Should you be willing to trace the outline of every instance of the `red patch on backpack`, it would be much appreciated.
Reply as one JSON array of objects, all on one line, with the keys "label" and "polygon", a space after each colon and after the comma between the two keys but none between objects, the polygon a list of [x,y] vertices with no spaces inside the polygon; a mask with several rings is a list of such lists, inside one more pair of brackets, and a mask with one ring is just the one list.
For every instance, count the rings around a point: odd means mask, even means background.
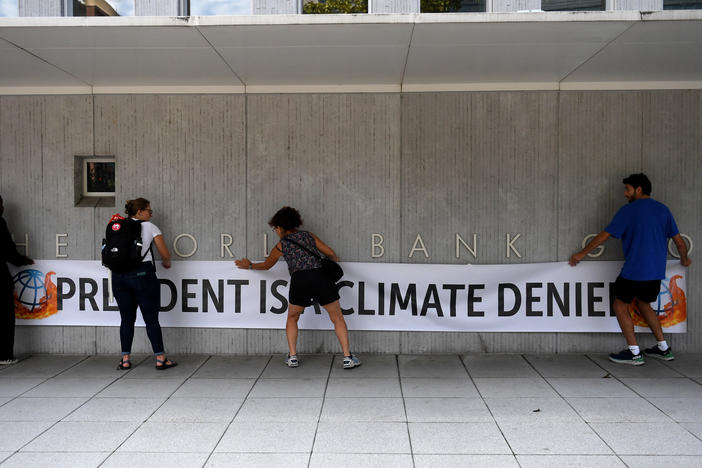
[{"label": "red patch on backpack", "polygon": [[112,225],[111,229],[114,231],[119,231],[117,230],[121,229],[121,225],[117,223],[116,223]]}]

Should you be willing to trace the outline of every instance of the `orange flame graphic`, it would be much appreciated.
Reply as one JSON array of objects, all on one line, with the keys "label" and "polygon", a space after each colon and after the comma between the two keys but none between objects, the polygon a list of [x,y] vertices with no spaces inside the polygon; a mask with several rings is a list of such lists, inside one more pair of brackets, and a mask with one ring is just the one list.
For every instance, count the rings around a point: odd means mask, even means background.
[{"label": "orange flame graphic", "polygon": [[46,290],[46,296],[42,297],[39,302],[41,305],[32,309],[30,309],[21,303],[16,293],[14,293],[15,309],[15,317],[21,319],[42,319],[48,317],[57,313],[57,287],[51,279],[51,275],[55,275],[55,271],[51,271],[46,274],[44,282]]},{"label": "orange flame graphic", "polygon": [[[682,275],[675,275],[670,280],[668,288],[670,299],[663,307],[658,316],[662,326],[664,328],[673,326],[686,320],[686,296],[684,291],[677,284],[677,279],[682,279]],[[629,311],[635,326],[648,327],[637,306],[633,303],[629,305]]]}]

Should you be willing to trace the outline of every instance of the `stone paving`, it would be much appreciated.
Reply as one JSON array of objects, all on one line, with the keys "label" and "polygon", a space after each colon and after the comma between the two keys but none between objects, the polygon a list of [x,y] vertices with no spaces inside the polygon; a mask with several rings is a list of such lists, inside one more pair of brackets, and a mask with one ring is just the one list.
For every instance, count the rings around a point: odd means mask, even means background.
[{"label": "stone paving", "polygon": [[0,369],[0,455],[1,467],[250,467],[555,467],[572,466],[595,467],[702,467],[702,354],[682,354],[670,363],[648,359],[645,366],[635,367],[611,364],[604,355],[538,355],[471,354],[465,355],[362,355],[363,366],[343,371],[339,355],[302,355],[299,369],[285,368],[282,356],[175,356],[180,366],[162,372],[154,370],[153,357],[133,356],[136,366],[130,371],[116,371],[117,357],[36,355]]}]

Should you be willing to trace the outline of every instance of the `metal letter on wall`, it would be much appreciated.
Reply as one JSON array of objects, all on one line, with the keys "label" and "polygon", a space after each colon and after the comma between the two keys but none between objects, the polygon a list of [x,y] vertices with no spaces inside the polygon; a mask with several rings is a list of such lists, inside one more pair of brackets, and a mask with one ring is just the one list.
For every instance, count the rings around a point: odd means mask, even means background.
[{"label": "metal letter on wall", "polygon": [[[16,247],[25,247],[25,255],[29,257],[29,234],[25,232],[25,239],[24,243],[15,242]],[[13,242],[14,240],[14,236],[12,236]]]},{"label": "metal letter on wall", "polygon": [[[193,256],[196,252],[198,247],[197,241],[195,237],[189,234],[179,234],[174,240],[173,243],[173,249],[176,254],[181,257],[185,258]],[[183,253],[178,249],[177,245],[179,240],[184,237],[190,239],[193,243],[193,247],[191,253]]]},{"label": "metal letter on wall", "polygon": [[383,257],[385,250],[383,245],[384,241],[384,235],[377,233],[372,233],[371,236],[371,258],[379,258]]},{"label": "metal letter on wall", "polygon": [[523,256],[519,252],[515,247],[513,243],[521,237],[521,233],[517,233],[515,237],[511,238],[511,234],[507,233],[506,236],[506,257],[510,259],[510,252],[513,251],[519,259]]},{"label": "metal letter on wall", "polygon": [[[591,252],[586,255],[590,257],[596,258],[600,256],[604,253],[606,249],[604,244],[602,244]],[[581,244],[581,248],[584,248],[590,240],[597,236],[597,234],[590,234],[585,236]]]},{"label": "metal letter on wall", "polygon": [[421,251],[425,254],[425,258],[429,258],[429,254],[424,244],[422,239],[421,234],[418,233],[413,245],[413,246],[408,256],[408,258],[412,258],[416,250],[417,251]]},{"label": "metal letter on wall", "polygon": [[[220,252],[220,257],[224,259],[224,254],[225,250],[230,258],[235,257],[229,248],[233,244],[233,239],[231,235],[226,233],[220,233],[220,243],[221,247]],[[225,241],[226,238],[226,243]]]},{"label": "metal letter on wall", "polygon": [[62,234],[56,234],[56,258],[64,258],[68,257],[68,253],[61,253],[60,249],[62,248],[60,247],[65,247],[69,244],[62,242],[62,238],[64,238],[68,237],[68,233],[64,233]]},{"label": "metal letter on wall", "polygon": [[456,258],[460,258],[460,246],[462,245],[471,253],[474,258],[477,258],[477,234],[473,233],[473,243],[472,247],[466,243],[464,239],[459,235],[461,234],[456,233],[456,253],[455,251]]},{"label": "metal letter on wall", "polygon": [[[686,242],[688,250],[688,254],[692,253],[694,246],[692,239],[688,235],[684,234],[680,234],[681,238]],[[677,250],[673,251],[672,246],[673,242],[672,239],[669,239],[668,244],[668,253],[675,258],[681,258]]]}]

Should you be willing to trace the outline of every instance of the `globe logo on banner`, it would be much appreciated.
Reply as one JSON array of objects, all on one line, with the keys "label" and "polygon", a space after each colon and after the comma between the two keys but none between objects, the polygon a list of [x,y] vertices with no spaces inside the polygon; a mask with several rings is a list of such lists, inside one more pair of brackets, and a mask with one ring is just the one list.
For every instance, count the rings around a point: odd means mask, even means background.
[{"label": "globe logo on banner", "polygon": [[27,269],[19,272],[13,277],[15,308],[15,317],[22,319],[41,319],[57,313],[57,287],[51,280],[51,276],[56,274],[52,271],[45,275],[41,270],[31,269]]},{"label": "globe logo on banner", "polygon": [[[670,327],[686,320],[686,295],[682,288],[676,282],[684,277],[680,275],[675,275],[671,278],[666,278],[661,281],[661,289],[656,301],[650,304],[660,320],[662,327]],[[648,326],[639,311],[636,305],[633,303],[628,307],[634,323],[637,326],[647,327]]]}]

